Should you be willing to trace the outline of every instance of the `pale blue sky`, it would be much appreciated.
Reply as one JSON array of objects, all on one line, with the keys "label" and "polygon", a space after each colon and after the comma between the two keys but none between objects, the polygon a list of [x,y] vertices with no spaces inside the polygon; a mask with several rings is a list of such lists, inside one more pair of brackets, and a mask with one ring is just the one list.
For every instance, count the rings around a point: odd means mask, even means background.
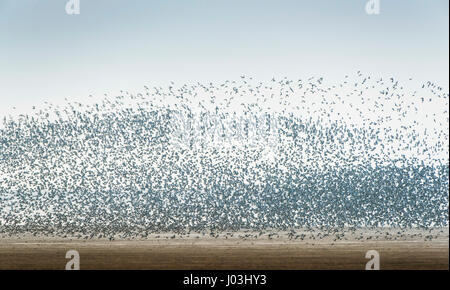
[{"label": "pale blue sky", "polygon": [[449,48],[449,0],[381,0],[381,15],[370,16],[365,13],[365,0],[312,0],[308,1],[290,0],[269,1],[265,0],[160,0],[156,1],[96,0],[81,0],[81,14],[69,16],[65,12],[66,0],[0,0],[0,111],[5,112],[13,106],[22,107],[41,103],[45,100],[53,101],[75,96],[98,95],[119,90],[138,90],[145,85],[166,84],[172,80],[177,82],[222,81],[244,74],[263,79],[279,76],[295,78],[321,75],[333,79],[358,70],[375,75],[389,75],[436,81],[448,90]]}]

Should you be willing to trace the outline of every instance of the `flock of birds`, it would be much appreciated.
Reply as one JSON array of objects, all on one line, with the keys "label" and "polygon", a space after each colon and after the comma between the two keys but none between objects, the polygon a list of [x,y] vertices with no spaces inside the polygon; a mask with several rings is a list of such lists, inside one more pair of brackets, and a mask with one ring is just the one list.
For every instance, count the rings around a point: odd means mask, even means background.
[{"label": "flock of birds", "polygon": [[246,76],[219,84],[199,83],[176,86],[173,82],[166,88],[145,86],[140,94],[124,92],[112,97],[107,95],[91,102],[68,102],[64,105],[47,104],[33,113],[4,118],[0,131],[0,234],[14,235],[27,234],[61,237],[110,238],[146,237],[156,233],[266,231],[283,231],[322,228],[332,229],[381,227],[398,228],[425,228],[448,227],[449,183],[449,138],[448,92],[431,82],[419,85],[412,79],[402,81],[391,78],[376,78],[358,73],[335,82],[315,77],[302,80],[276,79],[260,82]]}]

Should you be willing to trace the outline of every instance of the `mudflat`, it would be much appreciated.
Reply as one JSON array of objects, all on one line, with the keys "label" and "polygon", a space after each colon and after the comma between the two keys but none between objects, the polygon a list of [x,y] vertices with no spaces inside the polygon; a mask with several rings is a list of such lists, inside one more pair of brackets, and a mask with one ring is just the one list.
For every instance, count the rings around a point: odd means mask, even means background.
[{"label": "mudflat", "polygon": [[213,270],[228,269],[243,270],[248,269],[265,270],[302,269],[350,269],[363,270],[368,260],[365,255],[368,250],[377,250],[380,256],[380,269],[449,269],[449,242],[448,229],[418,234],[417,231],[411,232],[376,236],[365,232],[364,239],[357,239],[362,233],[347,234],[344,239],[341,235],[338,240],[334,236],[306,235],[301,240],[293,238],[287,233],[267,236],[248,233],[237,235],[222,234],[218,236],[204,236],[174,237],[170,234],[139,240],[66,240],[39,238],[0,238],[0,269],[64,269],[68,260],[65,256],[68,250],[77,250],[80,255],[80,269],[179,269],[187,270],[204,269]]}]

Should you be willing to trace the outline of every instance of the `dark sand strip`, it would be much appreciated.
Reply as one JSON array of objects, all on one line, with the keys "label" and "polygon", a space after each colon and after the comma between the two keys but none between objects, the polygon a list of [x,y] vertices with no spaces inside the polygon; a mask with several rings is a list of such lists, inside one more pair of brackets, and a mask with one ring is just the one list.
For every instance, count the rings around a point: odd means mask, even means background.
[{"label": "dark sand strip", "polygon": [[200,243],[192,243],[172,241],[165,241],[156,243],[152,241],[74,242],[26,242],[16,241],[0,242],[0,269],[64,269],[67,261],[64,254],[71,249],[79,250],[81,269],[237,269],[364,269],[367,261],[365,257],[366,251],[374,249],[380,253],[381,269],[449,269],[449,248],[448,241],[412,241],[340,242],[336,244],[320,244],[264,242],[241,242],[218,240],[214,242]]}]

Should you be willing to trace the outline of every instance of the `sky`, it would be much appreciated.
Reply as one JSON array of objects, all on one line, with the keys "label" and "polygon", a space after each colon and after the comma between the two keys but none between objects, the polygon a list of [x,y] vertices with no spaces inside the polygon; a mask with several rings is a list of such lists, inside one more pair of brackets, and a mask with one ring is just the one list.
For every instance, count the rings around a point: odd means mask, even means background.
[{"label": "sky", "polygon": [[116,93],[120,90],[138,92],[145,85],[167,85],[172,81],[178,83],[219,82],[245,75],[264,80],[274,77],[286,77],[295,79],[321,75],[333,81],[360,70],[369,75],[405,78],[411,77],[424,82],[430,80],[442,86],[448,91],[449,66],[449,0],[380,0],[380,15],[368,15],[365,10],[366,0],[312,0],[308,1],[290,0],[177,0],[134,0],[80,0],[81,8],[79,15],[67,15],[65,8],[67,0],[0,0],[0,116],[27,109],[45,102],[62,102],[65,98],[72,99]]}]

